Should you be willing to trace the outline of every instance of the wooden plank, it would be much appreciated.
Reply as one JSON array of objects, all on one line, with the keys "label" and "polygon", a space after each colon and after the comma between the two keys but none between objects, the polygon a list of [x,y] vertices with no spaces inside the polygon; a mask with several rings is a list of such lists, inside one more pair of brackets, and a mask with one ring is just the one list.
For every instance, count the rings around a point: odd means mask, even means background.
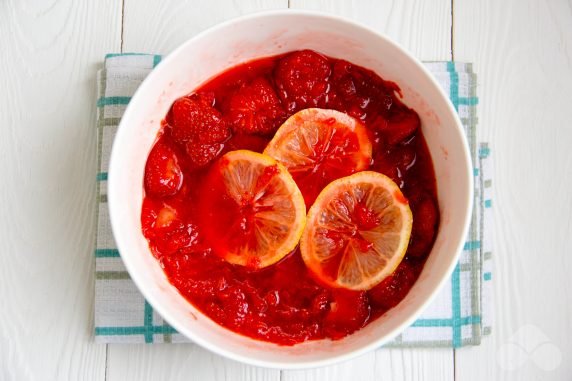
[{"label": "wooden plank", "polygon": [[[294,8],[318,9],[348,16],[388,34],[424,60],[450,59],[450,2],[443,0],[429,6],[419,2],[386,2],[364,1],[347,3],[342,1],[312,1],[302,2],[290,0],[290,5]],[[174,2],[142,6],[128,0],[125,6],[124,51],[137,51],[167,53],[190,36],[222,20],[235,15],[278,5],[259,1],[240,2],[240,6],[226,2],[195,2],[193,8]],[[280,377],[280,372],[253,368],[228,361],[194,346],[180,345],[144,347],[140,346],[120,346],[109,345],[108,380],[137,379],[229,378],[274,379]],[[453,351],[449,349],[429,350],[404,350],[394,349],[372,352],[355,360],[337,366],[308,371],[282,372],[283,379],[346,379],[350,377],[369,379],[378,379],[385,376],[397,379],[453,379]]]},{"label": "wooden plank", "polygon": [[0,142],[0,240],[2,247],[0,258],[0,296],[2,303],[0,314],[0,380],[46,379],[103,380],[105,375],[106,347],[93,344],[93,255],[95,220],[95,187],[96,157],[95,100],[96,71],[105,53],[118,48],[120,43],[121,7],[119,2],[78,2],[70,0],[48,2],[1,1],[0,6],[0,116],[2,135]]},{"label": "wooden plank", "polygon": [[283,371],[283,381],[346,380],[352,379],[361,381],[394,380],[454,380],[453,357],[453,351],[449,349],[380,349],[352,360],[337,365],[310,370],[298,371]]},{"label": "wooden plank", "polygon": [[569,379],[572,372],[572,334],[570,297],[572,262],[570,251],[572,243],[572,200],[570,196],[572,165],[570,106],[572,99],[572,5],[564,1],[486,1],[454,0],[454,46],[456,59],[474,62],[479,78],[479,128],[482,138],[492,145],[495,171],[493,208],[496,225],[494,256],[494,306],[496,318],[491,336],[480,347],[457,350],[456,355],[456,376],[462,380],[505,379],[531,380],[548,379]]},{"label": "wooden plank", "polygon": [[233,381],[245,380],[276,381],[280,379],[280,371],[249,366],[220,357],[193,344],[156,344],[154,345],[110,345],[110,355],[108,359],[107,376],[107,381],[120,380],[136,380],[140,381],[151,380],[192,380]]},{"label": "wooden plank", "polygon": [[[397,41],[419,58],[423,60],[447,60],[451,58],[451,4],[449,0],[442,0],[430,2],[416,1],[396,1],[356,0],[352,1],[338,0],[290,0],[290,6],[294,8],[318,10],[350,18],[385,34]],[[454,355],[452,349],[381,349],[375,352],[367,354],[357,359],[338,365],[310,371],[283,372],[283,379],[288,380],[344,380],[348,379],[365,380],[393,379],[398,380],[425,380],[429,379],[452,380],[454,371]]]},{"label": "wooden plank", "polygon": [[288,6],[287,0],[255,0],[239,1],[217,0],[194,0],[190,2],[185,2],[174,0],[151,2],[143,2],[135,0],[125,0],[123,50],[125,52],[145,52],[159,54],[167,54],[191,37],[208,28],[221,22],[241,15],[264,10],[283,8]]},{"label": "wooden plank", "polygon": [[[145,52],[166,54],[191,37],[213,25],[230,18],[260,10],[287,7],[287,0],[274,0],[270,1],[254,0],[235,2],[223,0],[206,0],[187,2],[172,0],[153,3],[125,0],[124,19],[123,52]],[[195,345],[175,344],[169,345],[135,346],[109,345],[107,380],[206,380],[280,380],[280,371],[251,367],[222,358]]]},{"label": "wooden plank", "polygon": [[420,59],[428,61],[433,60],[445,60],[450,59],[451,47],[451,0],[424,1],[414,0],[402,1],[396,0],[390,1],[368,0],[290,0],[290,7],[293,8],[322,11],[352,19],[387,35],[407,49]]}]

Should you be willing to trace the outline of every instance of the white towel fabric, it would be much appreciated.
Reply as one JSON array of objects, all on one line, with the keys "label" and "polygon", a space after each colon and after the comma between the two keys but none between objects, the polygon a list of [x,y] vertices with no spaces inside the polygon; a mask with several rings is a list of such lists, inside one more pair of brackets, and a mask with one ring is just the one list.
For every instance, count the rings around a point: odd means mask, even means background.
[{"label": "white towel fabric", "polygon": [[[491,176],[488,145],[484,142],[477,146],[476,135],[476,109],[478,101],[476,94],[476,76],[469,63],[433,62],[425,64],[449,95],[462,120],[472,153],[475,179],[475,200],[472,223],[459,263],[447,285],[416,322],[386,346],[395,347],[456,347],[479,344],[482,337],[491,332],[492,259]],[[160,61],[161,56],[144,54],[108,54],[105,60],[105,66],[98,74],[97,128],[98,134],[98,225],[96,251],[95,320],[95,338],[98,343],[143,343],[188,342],[186,338],[178,333],[159,316],[144,299],[126,272],[116,247],[110,226],[107,203],[107,174],[109,157],[117,126],[128,102],[140,83]]]}]

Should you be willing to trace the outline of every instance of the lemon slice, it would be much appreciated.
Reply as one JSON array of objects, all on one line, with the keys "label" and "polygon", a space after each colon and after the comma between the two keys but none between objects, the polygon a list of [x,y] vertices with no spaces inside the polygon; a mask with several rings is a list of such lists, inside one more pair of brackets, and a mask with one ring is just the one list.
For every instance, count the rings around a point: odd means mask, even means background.
[{"label": "lemon slice", "polygon": [[410,238],[413,218],[408,202],[397,185],[388,177],[376,172],[364,171],[337,180],[326,186],[319,195],[307,214],[306,226],[300,241],[301,254],[308,268],[323,282],[334,287],[341,287],[354,290],[368,290],[379,283],[394,271],[404,257]]},{"label": "lemon slice", "polygon": [[261,268],[274,264],[296,248],[305,225],[305,215],[306,209],[302,194],[285,167],[269,156],[246,150],[230,151],[220,158],[212,167],[206,179],[203,191],[204,196],[199,206],[204,236],[216,253],[230,263],[255,268]]},{"label": "lemon slice", "polygon": [[312,203],[323,188],[332,181],[352,174],[367,169],[371,162],[372,148],[365,126],[357,120],[346,114],[335,110],[314,108],[309,108],[292,115],[277,131],[275,135],[266,148],[264,153],[273,157],[286,166],[301,190],[308,205]]}]

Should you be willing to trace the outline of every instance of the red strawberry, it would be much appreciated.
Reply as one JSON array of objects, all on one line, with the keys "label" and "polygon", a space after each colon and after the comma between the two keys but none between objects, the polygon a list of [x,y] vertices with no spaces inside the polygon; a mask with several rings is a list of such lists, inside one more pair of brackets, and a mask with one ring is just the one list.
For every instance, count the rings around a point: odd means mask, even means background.
[{"label": "red strawberry", "polygon": [[390,150],[383,149],[385,150],[377,153],[373,165],[373,169],[389,177],[401,188],[404,186],[403,176],[404,174],[400,168],[400,166],[396,163],[392,154]]},{"label": "red strawberry", "polygon": [[356,85],[352,77],[353,65],[347,61],[343,60],[339,60],[335,62],[333,69],[333,74],[332,76],[339,94],[343,97],[347,99],[353,97],[355,97],[357,92]]},{"label": "red strawberry", "polygon": [[195,167],[202,167],[206,165],[215,159],[223,150],[224,144],[219,143],[209,144],[192,141],[188,141],[186,145],[186,152],[191,163]]},{"label": "red strawberry", "polygon": [[420,119],[417,113],[414,111],[405,107],[398,107],[396,110],[395,106],[392,111],[384,121],[376,126],[383,134],[387,142],[391,145],[395,145],[405,140],[413,135],[420,126]]},{"label": "red strawberry", "polygon": [[228,150],[232,150],[245,149],[261,153],[265,148],[269,142],[268,138],[256,135],[242,134],[234,134],[232,137],[225,145]]},{"label": "red strawberry", "polygon": [[412,203],[413,223],[412,235],[410,244],[407,253],[414,257],[420,257],[428,254],[434,239],[439,217],[439,212],[435,203],[430,196],[425,195]]},{"label": "red strawberry", "polygon": [[364,292],[353,291],[344,289],[334,289],[332,292],[332,301],[330,304],[330,310],[327,314],[324,321],[324,329],[329,337],[334,339],[343,337],[362,327],[369,317],[370,311],[367,294]]},{"label": "red strawberry", "polygon": [[327,58],[311,50],[302,50],[290,54],[281,59],[278,64],[275,71],[275,79],[278,89],[279,96],[286,105],[287,110],[291,112],[310,107],[324,106],[330,87],[329,78],[331,73],[331,69]]},{"label": "red strawberry", "polygon": [[372,71],[360,67],[343,60],[339,60],[335,62],[331,82],[333,83],[331,92],[337,95],[339,99],[331,98],[336,102],[329,101],[328,106],[344,111],[356,118],[374,125],[382,125],[384,128],[387,124],[386,115],[397,106],[396,104],[400,102],[395,99],[395,92],[399,92],[399,88],[395,83],[384,80]]},{"label": "red strawberry", "polygon": [[155,227],[158,229],[170,229],[176,227],[180,222],[179,216],[177,210],[168,204],[164,204],[162,208],[158,211],[157,217],[155,221]]},{"label": "red strawberry", "polygon": [[406,173],[416,162],[416,153],[411,147],[399,145],[401,146],[391,147],[392,148],[383,147],[380,151],[375,154],[373,169],[389,177],[401,188],[405,186],[404,177]]},{"label": "red strawberry", "polygon": [[227,127],[226,123],[222,122],[223,123],[211,125],[211,127],[201,131],[196,135],[196,141],[207,144],[212,144],[225,142],[231,135],[231,130]]},{"label": "red strawberry", "polygon": [[145,197],[143,201],[142,208],[141,219],[142,229],[144,236],[148,239],[155,237],[154,232],[155,222],[157,218],[158,211],[161,207],[161,201],[156,201],[150,198]]},{"label": "red strawberry", "polygon": [[198,228],[193,223],[185,222],[183,205],[172,198],[167,202],[145,198],[143,204],[141,221],[142,219],[143,233],[152,245],[154,254],[158,257],[172,254],[183,248],[188,248],[197,244],[198,238]]},{"label": "red strawberry", "polygon": [[144,183],[146,192],[151,195],[160,197],[171,196],[178,192],[181,187],[183,180],[183,176],[175,150],[164,141],[158,141],[152,149],[147,160],[145,170]]},{"label": "red strawberry", "polygon": [[374,305],[384,309],[389,309],[395,306],[406,296],[416,279],[416,275],[413,269],[405,262],[401,262],[393,274],[384,279],[382,282],[367,292],[372,305]]},{"label": "red strawberry", "polygon": [[219,298],[227,314],[226,325],[232,327],[240,327],[242,326],[250,308],[250,304],[244,291],[239,285],[235,285],[228,288],[223,292],[219,294]]},{"label": "red strawberry", "polygon": [[159,234],[180,228],[184,225],[182,208],[183,204],[172,197],[168,202],[149,198],[145,198],[142,207],[142,225],[150,238],[154,238]]},{"label": "red strawberry", "polygon": [[222,142],[230,136],[230,132],[222,118],[220,112],[213,107],[213,99],[210,95],[192,94],[192,95],[177,99],[172,106],[169,120],[171,128],[171,135],[176,142],[183,144],[190,140],[197,140],[201,142],[210,144]]},{"label": "red strawberry", "polygon": [[160,255],[170,255],[178,251],[178,250],[196,245],[198,237],[198,230],[197,226],[191,223],[184,223],[180,222],[175,223],[170,227],[161,229],[152,242],[155,246],[155,251]]},{"label": "red strawberry", "polygon": [[242,87],[231,98],[229,104],[228,119],[230,124],[235,132],[244,133],[254,133],[267,134],[275,131],[285,118],[285,112],[274,90],[266,79],[262,78],[258,78],[249,84]]}]

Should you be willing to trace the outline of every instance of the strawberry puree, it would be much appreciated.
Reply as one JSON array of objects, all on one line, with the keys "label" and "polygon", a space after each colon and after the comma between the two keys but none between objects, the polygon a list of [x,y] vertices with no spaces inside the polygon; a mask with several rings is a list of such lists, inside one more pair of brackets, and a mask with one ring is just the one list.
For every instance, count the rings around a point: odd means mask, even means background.
[{"label": "strawberry puree", "polygon": [[[439,223],[439,211],[433,165],[421,131],[419,115],[404,105],[396,95],[399,89],[395,83],[384,80],[371,71],[346,61],[329,58],[315,52],[307,50],[252,61],[233,68],[210,80],[192,93],[175,101],[163,122],[163,128],[147,160],[144,182],[145,194],[141,216],[143,233],[170,281],[186,299],[219,324],[243,335],[284,345],[325,338],[340,339],[370,323],[402,300],[418,277],[433,244]],[[366,126],[372,145],[372,162],[368,169],[388,175],[401,188],[411,207],[414,220],[410,244],[404,259],[395,272],[371,290],[359,292],[332,288],[321,284],[306,268],[297,249],[278,263],[262,269],[232,265],[223,260],[205,237],[205,232],[213,233],[200,212],[212,196],[202,188],[213,162],[226,152],[239,149],[261,152],[283,122],[295,112],[308,107],[328,108],[344,112],[359,120]],[[233,208],[216,207],[221,220],[232,218]],[[295,178],[302,192],[315,186]],[[369,210],[362,210],[364,223],[368,222]],[[348,169],[340,168],[337,177],[345,176]]]}]

